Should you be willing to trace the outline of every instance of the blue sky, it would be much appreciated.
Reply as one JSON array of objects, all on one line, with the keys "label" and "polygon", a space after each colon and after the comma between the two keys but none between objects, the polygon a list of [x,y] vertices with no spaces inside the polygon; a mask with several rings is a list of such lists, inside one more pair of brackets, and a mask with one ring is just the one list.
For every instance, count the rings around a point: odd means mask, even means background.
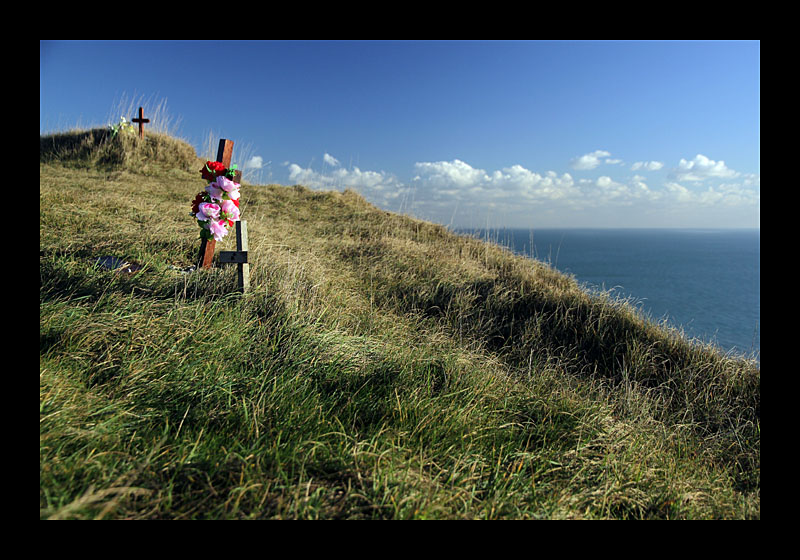
[{"label": "blue sky", "polygon": [[119,118],[113,111],[127,104],[145,105],[145,116],[158,105],[170,132],[203,151],[211,136],[235,141],[234,162],[245,169],[245,179],[261,183],[304,184],[316,189],[354,188],[379,207],[456,227],[760,227],[760,42],[504,41],[40,41],[40,133],[107,125]]}]

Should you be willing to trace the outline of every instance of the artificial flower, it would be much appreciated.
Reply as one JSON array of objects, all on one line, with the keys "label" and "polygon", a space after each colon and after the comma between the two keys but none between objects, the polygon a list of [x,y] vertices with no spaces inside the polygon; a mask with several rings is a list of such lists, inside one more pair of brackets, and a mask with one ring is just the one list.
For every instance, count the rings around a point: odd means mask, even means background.
[{"label": "artificial flower", "polygon": [[207,161],[203,169],[201,170],[202,178],[209,181],[213,181],[218,175],[224,175],[228,171],[222,163],[217,161]]},{"label": "artificial flower", "polygon": [[226,169],[223,163],[218,161],[215,161],[211,162],[207,162],[208,167],[213,171],[217,173],[220,173],[225,171]]},{"label": "artificial flower", "polygon": [[214,200],[222,200],[223,191],[214,184],[216,183],[211,183],[206,187],[206,191],[210,196]]},{"label": "artificial flower", "polygon": [[133,134],[135,133],[132,123],[126,120],[124,116],[120,117],[120,122],[115,125],[109,125],[109,129],[111,130],[112,134],[112,138],[116,136],[119,131],[125,131],[129,132]]},{"label": "artificial flower", "polygon": [[214,220],[218,219],[220,214],[220,206],[215,203],[211,203],[203,202],[198,205],[198,211],[196,216],[199,221],[208,221],[209,219]]},{"label": "artificial flower", "polygon": [[233,191],[238,191],[240,184],[236,183],[224,176],[218,176],[216,180],[213,184],[218,188],[230,195]]},{"label": "artificial flower", "polygon": [[196,214],[199,210],[199,203],[207,202],[205,197],[205,193],[201,192],[196,195],[196,196],[192,203],[192,215]]},{"label": "artificial flower", "polygon": [[234,221],[239,220],[240,211],[235,201],[231,200],[223,200],[220,205],[221,213],[222,216]]},{"label": "artificial flower", "polygon": [[227,233],[227,230],[225,226],[223,221],[218,221],[213,219],[208,222],[210,232],[213,234],[215,240],[218,241],[222,240]]},{"label": "artificial flower", "polygon": [[238,199],[240,195],[239,192],[240,185],[223,176],[219,176],[215,180],[206,187],[206,190],[213,199],[221,201],[227,199],[234,200]]}]

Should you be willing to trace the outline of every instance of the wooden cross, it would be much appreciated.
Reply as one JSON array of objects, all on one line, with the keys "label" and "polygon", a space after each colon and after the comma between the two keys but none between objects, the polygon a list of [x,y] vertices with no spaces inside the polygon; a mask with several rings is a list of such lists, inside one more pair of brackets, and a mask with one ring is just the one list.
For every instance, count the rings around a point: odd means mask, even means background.
[{"label": "wooden cross", "polygon": [[143,137],[143,127],[144,123],[149,123],[151,119],[145,119],[143,116],[143,108],[139,106],[138,114],[139,114],[138,118],[133,118],[131,122],[139,123],[139,136],[141,140]]},{"label": "wooden cross", "polygon": [[[234,263],[238,265],[238,277],[240,290],[247,291],[249,287],[249,265],[247,259],[248,243],[246,221],[235,221],[236,227],[237,251],[220,251],[220,263]],[[216,240],[212,238],[208,240],[202,238],[199,255],[198,268],[211,268],[216,244]],[[219,143],[216,161],[221,162],[225,168],[230,168],[234,142],[226,139],[221,139]],[[241,183],[241,172],[237,170],[234,177],[234,182]]]}]

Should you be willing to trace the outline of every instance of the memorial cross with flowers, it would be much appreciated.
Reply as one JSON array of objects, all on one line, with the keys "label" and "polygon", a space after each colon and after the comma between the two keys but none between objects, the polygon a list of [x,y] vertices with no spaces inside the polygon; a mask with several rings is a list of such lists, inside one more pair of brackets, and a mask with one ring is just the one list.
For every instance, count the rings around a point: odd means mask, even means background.
[{"label": "memorial cross with flowers", "polygon": [[203,179],[210,182],[204,191],[197,194],[193,202],[191,215],[196,218],[200,227],[201,245],[198,260],[198,268],[211,268],[216,242],[223,239],[230,228],[236,226],[237,251],[220,251],[220,263],[234,263],[238,265],[239,288],[243,291],[247,291],[249,284],[249,265],[247,261],[248,244],[246,222],[241,221],[239,208],[241,172],[231,165],[233,141],[225,139],[220,139],[216,161],[208,161],[200,171]]}]

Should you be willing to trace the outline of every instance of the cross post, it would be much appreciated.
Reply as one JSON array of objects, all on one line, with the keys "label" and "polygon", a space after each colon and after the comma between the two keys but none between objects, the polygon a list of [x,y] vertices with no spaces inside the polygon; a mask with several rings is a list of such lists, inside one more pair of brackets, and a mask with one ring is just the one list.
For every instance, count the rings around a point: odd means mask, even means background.
[{"label": "cross post", "polygon": [[149,123],[151,119],[145,119],[143,116],[143,108],[139,106],[138,114],[138,118],[132,118],[132,122],[139,124],[139,135],[140,139],[143,139],[143,127],[144,123]]},{"label": "cross post", "polygon": [[247,222],[239,220],[235,222],[236,233],[237,251],[220,251],[219,258],[220,263],[236,263],[238,268],[237,277],[239,290],[244,293],[248,291],[250,287],[248,253],[248,245]]}]

